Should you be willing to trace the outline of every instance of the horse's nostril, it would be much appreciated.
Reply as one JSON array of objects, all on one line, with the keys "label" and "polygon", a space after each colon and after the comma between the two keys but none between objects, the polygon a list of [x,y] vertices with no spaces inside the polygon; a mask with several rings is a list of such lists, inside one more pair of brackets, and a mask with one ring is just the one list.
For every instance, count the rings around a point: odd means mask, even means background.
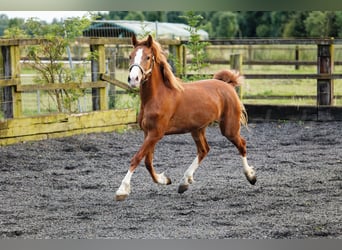
[{"label": "horse's nostril", "polygon": [[127,81],[130,82],[131,78],[130,80],[130,76],[129,75]]},{"label": "horse's nostril", "polygon": [[135,80],[138,82],[138,80],[139,80],[138,75]]}]

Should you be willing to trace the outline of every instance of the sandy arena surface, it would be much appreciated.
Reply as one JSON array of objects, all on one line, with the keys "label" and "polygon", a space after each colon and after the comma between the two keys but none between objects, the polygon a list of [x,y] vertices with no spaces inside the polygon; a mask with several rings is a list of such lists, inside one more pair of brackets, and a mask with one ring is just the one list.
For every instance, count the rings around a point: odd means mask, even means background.
[{"label": "sandy arena surface", "polygon": [[207,157],[194,175],[195,182],[185,194],[177,194],[178,184],[184,172],[196,156],[196,147],[189,134],[164,137],[157,146],[154,163],[158,172],[165,172],[174,182],[168,186],[155,185],[142,163],[132,177],[132,192],[126,201],[120,202],[114,200],[115,192],[127,171],[131,157],[138,150],[144,135],[140,130],[131,130],[124,133],[108,133],[84,135],[0,147],[0,238],[7,238],[167,238],[301,238],[342,238],[342,122],[319,123],[313,122],[294,122],[272,123],[250,123],[250,132],[243,128],[242,133],[247,140],[248,160],[256,169],[258,180],[255,186],[250,185],[243,175],[241,161],[236,148],[221,135],[217,126],[213,125],[207,129],[207,138],[211,149]]}]

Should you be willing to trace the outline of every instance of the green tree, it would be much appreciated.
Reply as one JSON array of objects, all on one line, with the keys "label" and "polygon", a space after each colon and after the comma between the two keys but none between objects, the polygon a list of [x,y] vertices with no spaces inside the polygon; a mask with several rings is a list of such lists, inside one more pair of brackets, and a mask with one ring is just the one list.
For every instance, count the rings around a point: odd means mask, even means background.
[{"label": "green tree", "polygon": [[5,29],[7,29],[8,28],[9,20],[7,15],[3,14],[1,14],[0,17],[0,36],[3,36],[4,34]]},{"label": "green tree", "polygon": [[257,37],[256,30],[257,26],[261,23],[262,23],[261,16],[262,18],[263,12],[261,11],[249,11],[245,12],[239,12],[238,17],[239,33],[239,37]]},{"label": "green tree", "polygon": [[174,23],[186,23],[186,20],[183,18],[182,17],[186,15],[184,12],[180,11],[168,11],[166,14],[166,18],[167,22]]},{"label": "green tree", "polygon": [[14,18],[8,20],[7,28],[4,31],[3,36],[6,38],[23,38],[27,37],[27,35],[24,29],[23,30],[24,26],[25,20],[21,18]]},{"label": "green tree", "polygon": [[308,12],[304,11],[297,11],[299,12],[294,12],[291,14],[290,15],[288,19],[285,23],[284,25],[284,29],[282,35],[282,37],[305,37],[306,35],[306,31],[304,21],[307,17],[308,16]]},{"label": "green tree", "polygon": [[331,25],[329,12],[325,11],[312,11],[304,21],[306,31],[308,36],[313,37],[328,37],[330,34]]},{"label": "green tree", "polygon": [[[34,82],[41,84],[56,83],[60,84],[74,82],[81,82],[83,76],[85,72],[83,68],[78,68],[72,69],[64,65],[61,61],[64,59],[67,49],[75,39],[81,35],[83,30],[90,25],[92,16],[83,16],[85,17],[70,18],[58,23],[47,24],[35,18],[31,18],[26,21],[20,35],[21,36],[36,38],[43,38],[46,40],[38,46],[30,46],[28,49],[27,56],[29,60],[29,65],[38,72]],[[83,93],[79,90],[55,90],[47,92],[55,100],[59,112],[67,111],[70,112],[74,111],[72,105]],[[9,36],[13,32],[17,32],[18,26],[8,29]],[[48,59],[48,63],[44,62]]]},{"label": "green tree", "polygon": [[153,21],[151,22],[157,21],[162,22],[166,22],[166,12],[162,11],[145,11],[143,12],[144,16],[144,20],[149,21]]},{"label": "green tree", "polygon": [[[198,33],[198,31],[200,27],[200,23],[203,18],[201,15],[196,15],[194,11],[190,11],[186,13],[186,16],[183,16],[189,26],[190,27],[185,30],[189,30],[190,36],[188,44],[186,45],[189,52],[191,56],[191,63],[188,67],[190,71],[193,71],[197,73],[206,66],[205,60],[207,56],[205,48],[209,45],[209,44],[210,43],[201,41],[200,36]],[[201,76],[197,77],[201,78]],[[190,79],[193,80],[195,79]]]},{"label": "green tree", "polygon": [[282,37],[285,27],[286,23],[291,19],[292,15],[295,12],[291,11],[274,11],[270,12],[271,27],[269,35],[271,37]]},{"label": "green tree", "polygon": [[342,11],[337,11],[336,13],[335,24],[337,36],[341,38],[342,36]]},{"label": "green tree", "polygon": [[235,37],[237,32],[239,29],[238,24],[237,17],[236,13],[232,12],[218,12],[213,15],[212,20],[212,24],[214,36],[220,38],[230,38]]},{"label": "green tree", "polygon": [[108,16],[104,16],[104,19],[111,20],[124,20],[128,13],[128,11],[109,11],[109,12]]},{"label": "green tree", "polygon": [[268,25],[264,24],[261,24],[257,26],[256,29],[256,36],[258,37],[265,38],[263,37],[268,37],[270,33],[270,27]]},{"label": "green tree", "polygon": [[143,21],[145,20],[145,18],[142,12],[140,11],[136,11],[132,12],[128,12],[128,13],[125,17],[124,19],[126,20],[130,20]]}]

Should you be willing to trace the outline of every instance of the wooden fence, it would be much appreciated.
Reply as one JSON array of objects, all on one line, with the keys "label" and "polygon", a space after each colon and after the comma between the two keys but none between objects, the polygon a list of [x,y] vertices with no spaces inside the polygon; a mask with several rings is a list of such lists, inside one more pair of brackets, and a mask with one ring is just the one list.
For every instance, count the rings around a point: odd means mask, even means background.
[{"label": "wooden fence", "polygon": [[[112,45],[128,45],[132,42],[126,38],[78,38],[79,43],[88,44],[90,50],[98,54],[97,60],[91,60],[91,82],[60,84],[46,84],[42,85],[36,84],[25,85],[21,84],[20,51],[21,46],[38,45],[46,41],[42,39],[0,39],[1,54],[0,67],[3,72],[3,76],[0,80],[0,88],[2,88],[2,111],[4,115],[4,120],[0,122],[0,145],[26,140],[31,140],[50,137],[68,135],[75,133],[106,131],[114,129],[136,121],[135,110],[108,110],[108,99],[107,94],[108,82],[126,89],[127,85],[106,75],[106,61],[105,46]],[[326,108],[316,108],[322,106],[331,106],[333,97],[333,79],[342,79],[342,74],[334,74],[333,70],[334,64],[334,44],[342,44],[342,39],[233,39],[229,40],[213,40],[209,41],[213,46],[220,45],[317,45],[317,74],[245,74],[246,79],[317,79],[317,106],[311,108],[317,111],[317,115],[310,111],[310,119],[320,120],[318,112],[322,113]],[[92,88],[92,106],[93,112],[76,115],[59,114],[40,117],[22,117],[22,100],[21,93],[38,90],[74,89],[76,88]],[[186,74],[186,41],[172,40],[160,40],[161,45],[169,46],[169,51],[176,57],[179,64],[175,73],[179,76]],[[248,115],[253,119],[253,113],[258,113],[257,117],[267,116],[276,119],[282,119],[277,116],[271,116],[270,107],[267,107],[267,114],[259,114],[253,105],[248,105],[248,110],[255,110]],[[329,119],[341,119],[341,113],[333,107],[334,111],[330,113]],[[233,68],[240,67],[243,62],[239,59],[233,59],[239,63],[232,64]],[[282,112],[275,112],[281,115]],[[98,120],[102,122],[93,122]],[[264,110],[258,106],[260,110]]]},{"label": "wooden fence", "polygon": [[[0,86],[2,89],[2,104],[1,106],[4,118],[0,123],[0,145],[5,145],[25,141],[59,137],[82,133],[97,132],[105,132],[124,129],[129,124],[136,122],[136,112],[134,109],[112,110],[108,110],[107,89],[108,85],[106,81],[101,80],[101,76],[105,74],[105,41],[100,43],[98,39],[87,39],[81,41],[88,43],[91,51],[96,52],[99,58],[91,60],[91,82],[59,84],[61,83],[39,84],[21,84],[20,71],[20,46],[37,45],[46,42],[44,39],[0,39],[1,57],[0,66],[4,75],[0,80]],[[33,117],[23,117],[22,112],[22,93],[40,90],[75,89],[81,89],[84,88],[92,88],[92,100],[93,112],[77,114],[55,114]]]},{"label": "wooden fence", "polygon": [[[334,86],[333,79],[342,79],[342,74],[336,74],[333,72],[334,66],[334,45],[338,44],[342,44],[342,39],[326,38],[328,39],[237,39],[215,40],[210,41],[211,45],[245,45],[249,46],[258,45],[303,45],[301,46],[310,45],[317,45],[317,58],[316,62],[307,61],[303,62],[299,61],[297,52],[297,60],[285,62],[281,61],[256,61],[248,60],[249,65],[255,64],[270,65],[316,65],[317,69],[317,73],[313,74],[243,74],[248,79],[317,79],[317,105],[333,105],[334,91]],[[230,65],[235,69],[239,69],[244,62],[242,62],[242,58],[237,59],[232,56]],[[340,60],[337,64],[342,64]]]},{"label": "wooden fence", "polygon": [[[316,106],[302,106],[280,105],[245,105],[251,121],[298,120],[304,121],[308,120],[313,121],[342,121],[342,107],[337,107],[333,106],[334,90],[334,79],[342,79],[342,74],[334,74],[334,64],[342,65],[342,61],[334,62],[334,45],[338,44],[342,44],[342,39],[337,39],[329,38],[327,39],[236,39],[211,41],[211,45],[246,45],[250,46],[257,45],[317,45],[317,58],[316,62],[300,62],[298,59],[298,51],[295,52],[295,61],[281,62],[277,61],[269,62],[254,62],[255,64],[272,65],[276,64],[291,65],[299,66],[297,65],[316,65],[317,69],[317,74],[243,74],[248,79],[315,79],[317,82]],[[243,63],[241,55],[232,55],[230,64],[232,68],[240,69]],[[250,60],[248,64],[254,64]]]}]

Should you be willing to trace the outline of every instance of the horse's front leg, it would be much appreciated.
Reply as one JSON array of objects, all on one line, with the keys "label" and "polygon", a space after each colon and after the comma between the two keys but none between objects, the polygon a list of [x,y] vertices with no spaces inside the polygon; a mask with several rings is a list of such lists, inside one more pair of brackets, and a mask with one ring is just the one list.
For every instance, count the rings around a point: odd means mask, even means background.
[{"label": "horse's front leg", "polygon": [[160,174],[157,174],[154,167],[153,166],[153,158],[154,148],[150,151],[148,152],[145,158],[145,165],[151,176],[154,182],[160,184],[164,185],[168,185],[171,184],[171,179],[164,174],[164,172]]},{"label": "horse's front leg", "polygon": [[131,185],[130,184],[133,173],[143,158],[148,155],[155,146],[156,144],[162,137],[152,133],[146,136],[144,141],[138,152],[135,154],[131,161],[131,163],[129,169],[120,186],[116,192],[116,197],[115,195],[116,200],[121,201],[125,199],[130,193],[131,189]]}]

